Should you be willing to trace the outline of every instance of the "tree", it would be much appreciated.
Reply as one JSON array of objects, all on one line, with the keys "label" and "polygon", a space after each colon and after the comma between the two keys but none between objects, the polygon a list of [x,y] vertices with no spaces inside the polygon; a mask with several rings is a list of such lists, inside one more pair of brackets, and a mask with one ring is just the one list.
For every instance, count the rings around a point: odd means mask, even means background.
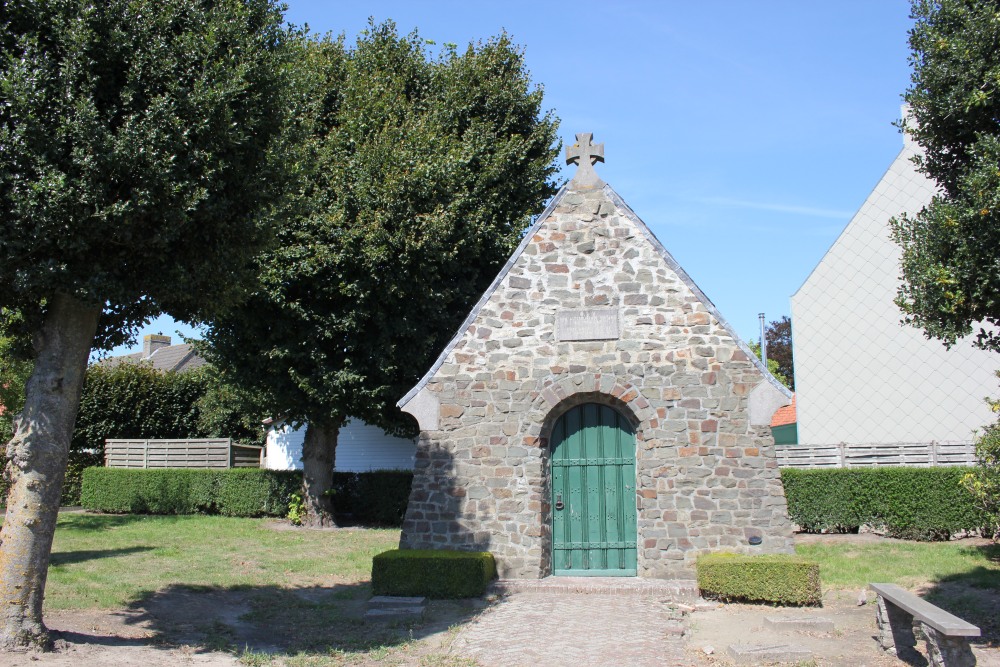
[{"label": "tree", "polygon": [[[4,443],[9,441],[14,431],[14,418],[23,408],[25,386],[32,370],[33,364],[27,357],[25,345],[14,337],[0,332],[0,437]],[[17,320],[19,316],[16,312],[2,310],[0,314],[0,320]]]},{"label": "tree", "polygon": [[[986,426],[982,435],[977,438],[976,443],[977,464],[974,469],[963,476],[962,484],[972,495],[984,518],[984,524],[981,528],[981,532],[984,537],[990,537],[995,540],[1000,539],[1000,422],[995,422]],[[987,399],[987,401],[994,413],[1000,413],[1000,400]]]},{"label": "tree", "polygon": [[188,322],[205,319],[239,300],[249,260],[265,237],[257,214],[281,183],[284,161],[267,159],[284,122],[283,30],[280,11],[268,0],[107,0],[96,4],[79,0],[11,0],[0,4],[0,252],[0,301],[8,334],[33,342],[34,367],[25,389],[25,404],[7,451],[12,483],[0,539],[0,647],[9,648],[49,643],[41,612],[46,575],[69,446],[89,352],[131,339],[137,326],[161,311]]},{"label": "tree", "polygon": [[[974,344],[983,349],[1000,351],[1000,193],[1000,3],[994,0],[913,0],[913,15],[917,22],[910,33],[912,84],[905,94],[913,120],[902,125],[924,151],[915,161],[922,172],[937,182],[941,192],[915,216],[903,215],[891,221],[892,236],[902,249],[902,282],[896,301],[908,322],[950,347],[961,338],[975,333]],[[985,531],[998,535],[1000,504],[1000,422],[988,425],[977,442],[978,465],[963,481],[989,518]],[[1000,402],[988,400],[994,412],[1000,411]]]},{"label": "tree", "polygon": [[794,390],[794,373],[791,322],[789,316],[783,316],[780,320],[771,321],[765,329],[765,337],[767,348],[768,365],[770,370],[771,360],[775,362],[778,376],[788,388]]},{"label": "tree", "polygon": [[274,415],[293,423],[307,423],[303,452],[306,524],[333,523],[330,489],[338,431],[350,416],[396,430],[415,427],[393,406],[434,359],[515,246],[533,214],[555,193],[556,121],[540,112],[542,90],[531,85],[521,54],[504,34],[460,52],[447,46],[435,57],[416,33],[401,37],[391,23],[370,26],[349,49],[342,39],[310,39],[302,42],[299,77],[301,186],[281,216],[278,249],[258,257],[259,279],[255,294],[239,309],[214,321],[206,337],[206,356],[241,386],[256,385],[270,399]]},{"label": "tree", "polygon": [[902,215],[891,221],[892,236],[902,249],[902,281],[896,301],[909,324],[922,328],[927,336],[941,339],[947,347],[975,332],[975,345],[1000,352],[1000,254],[1000,143],[1000,8],[995,0],[913,0],[912,13],[917,22],[910,33],[912,83],[905,94],[913,119],[904,121],[903,127],[924,150],[915,161],[922,172],[936,181],[942,191],[916,215]]},{"label": "tree", "polygon": [[[781,383],[787,387],[791,388],[789,378],[783,375],[781,370],[777,361],[768,356],[766,366],[771,375]],[[759,360],[761,357],[761,347],[759,342],[752,341],[747,344],[753,353]],[[771,355],[769,350],[768,355]]]}]

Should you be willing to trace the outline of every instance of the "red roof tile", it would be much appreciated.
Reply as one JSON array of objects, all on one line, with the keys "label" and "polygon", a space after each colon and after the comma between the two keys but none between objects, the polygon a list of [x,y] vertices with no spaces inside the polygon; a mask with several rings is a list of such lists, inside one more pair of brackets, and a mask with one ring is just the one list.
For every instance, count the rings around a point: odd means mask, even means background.
[{"label": "red roof tile", "polygon": [[773,414],[770,426],[773,428],[794,423],[797,421],[796,414],[796,397],[793,395],[791,404],[780,408]]}]

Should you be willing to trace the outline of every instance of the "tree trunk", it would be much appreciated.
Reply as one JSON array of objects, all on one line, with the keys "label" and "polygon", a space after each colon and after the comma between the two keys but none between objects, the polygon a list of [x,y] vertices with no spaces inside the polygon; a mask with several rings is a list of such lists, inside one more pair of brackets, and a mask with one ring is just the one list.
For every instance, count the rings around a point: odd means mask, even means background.
[{"label": "tree trunk", "polygon": [[26,386],[25,407],[17,419],[14,436],[7,446],[11,484],[8,494],[6,516],[0,535],[0,647],[6,650],[28,647],[49,648],[50,642],[42,617],[44,590],[71,438],[78,409],[88,357],[102,307],[84,304],[64,294],[50,300],[42,329],[36,340],[36,360],[33,372]]},{"label": "tree trunk", "polygon": [[303,463],[305,516],[302,523],[307,526],[316,527],[335,526],[333,499],[328,492],[332,488],[336,446],[340,427],[323,422],[308,421],[304,438],[302,459]]}]

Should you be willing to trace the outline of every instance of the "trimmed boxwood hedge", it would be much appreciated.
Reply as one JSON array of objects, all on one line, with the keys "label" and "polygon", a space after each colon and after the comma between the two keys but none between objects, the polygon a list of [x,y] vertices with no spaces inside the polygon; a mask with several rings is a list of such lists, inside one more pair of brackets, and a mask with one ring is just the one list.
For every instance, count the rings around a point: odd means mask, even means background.
[{"label": "trimmed boxwood hedge", "polygon": [[372,587],[374,595],[407,596],[419,596],[437,599],[464,598],[481,596],[496,574],[495,560],[491,552],[467,552],[448,550],[403,550],[397,549],[378,554],[372,560]]},{"label": "trimmed boxwood hedge", "polygon": [[[187,514],[200,513],[247,517],[287,515],[291,494],[301,489],[302,475],[301,471],[281,471],[247,468],[231,469],[131,469],[94,467],[84,470],[81,495],[83,506],[89,510],[111,513],[164,514]],[[367,473],[334,473],[333,497],[337,513],[363,524],[398,526],[403,521],[413,474],[405,471],[379,471]]]},{"label": "trimmed boxwood hedge", "polygon": [[856,532],[860,526],[866,525],[885,530],[888,535],[908,539],[930,540],[947,539],[956,532],[978,529],[985,524],[983,514],[975,505],[974,498],[959,482],[971,467],[867,467],[807,470],[784,468],[781,474],[791,520],[807,531],[823,531]]},{"label": "trimmed boxwood hedge", "polygon": [[698,585],[703,596],[728,601],[762,602],[786,605],[818,605],[822,602],[818,564],[795,556],[779,554],[757,555],[752,556],[729,553],[713,553],[699,557],[696,564]]}]

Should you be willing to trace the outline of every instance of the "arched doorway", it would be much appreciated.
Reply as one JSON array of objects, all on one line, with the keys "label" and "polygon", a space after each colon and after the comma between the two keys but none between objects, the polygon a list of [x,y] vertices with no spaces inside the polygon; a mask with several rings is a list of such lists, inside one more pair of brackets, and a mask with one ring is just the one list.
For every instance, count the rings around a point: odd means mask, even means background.
[{"label": "arched doorway", "polygon": [[635,576],[637,572],[637,538],[635,480],[635,431],[627,419],[612,407],[588,402],[571,409],[556,420],[551,436],[552,450],[550,461],[552,532],[552,570],[555,575],[590,576]]}]

